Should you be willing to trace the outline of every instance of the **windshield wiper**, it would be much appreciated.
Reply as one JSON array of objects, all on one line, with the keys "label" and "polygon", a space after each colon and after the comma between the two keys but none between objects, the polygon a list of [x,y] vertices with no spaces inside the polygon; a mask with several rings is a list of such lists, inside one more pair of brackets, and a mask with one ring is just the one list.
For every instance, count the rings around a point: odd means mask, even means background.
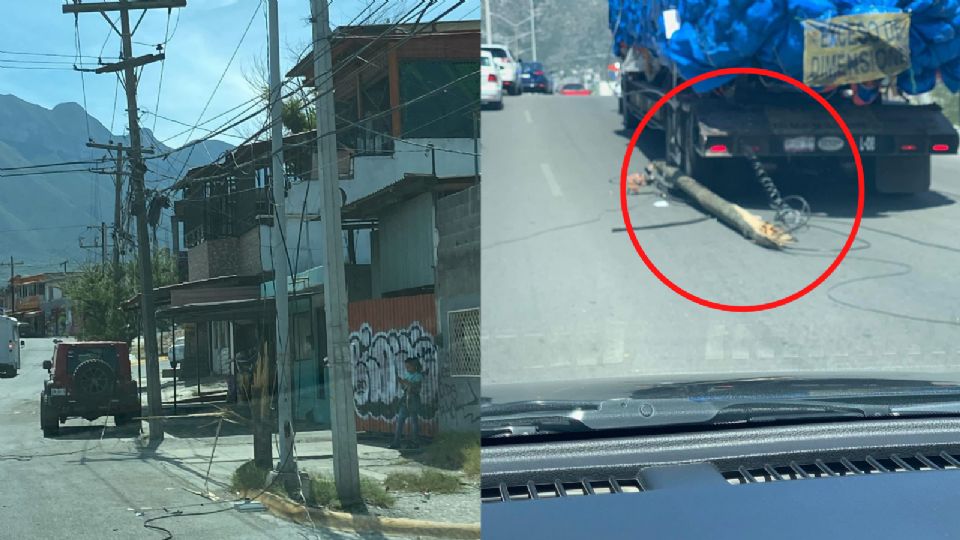
[{"label": "windshield wiper", "polygon": [[859,419],[943,415],[960,415],[960,399],[942,402],[875,403],[840,400],[804,400],[800,399],[768,400],[723,399],[699,400],[680,398],[635,399],[626,398],[594,401],[542,401],[518,402],[482,407],[481,429],[483,438],[489,438],[551,433],[582,432],[615,429],[637,429],[683,425],[701,425],[758,424],[795,421]]}]

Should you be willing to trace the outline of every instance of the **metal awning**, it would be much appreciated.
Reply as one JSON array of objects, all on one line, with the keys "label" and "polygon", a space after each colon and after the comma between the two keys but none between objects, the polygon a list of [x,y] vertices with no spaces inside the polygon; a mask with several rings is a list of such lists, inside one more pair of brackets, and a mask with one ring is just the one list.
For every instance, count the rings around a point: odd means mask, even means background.
[{"label": "metal awning", "polygon": [[447,193],[460,191],[476,184],[477,180],[475,176],[437,177],[432,175],[412,174],[406,174],[404,178],[380,190],[352,202],[342,207],[341,214],[343,220],[369,220],[377,218],[384,210],[413,198],[424,193],[434,192]]}]

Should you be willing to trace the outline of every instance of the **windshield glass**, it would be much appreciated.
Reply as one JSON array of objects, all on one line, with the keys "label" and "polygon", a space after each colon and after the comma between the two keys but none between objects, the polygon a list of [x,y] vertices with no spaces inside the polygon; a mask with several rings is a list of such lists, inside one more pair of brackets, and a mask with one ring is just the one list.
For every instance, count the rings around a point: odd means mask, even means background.
[{"label": "windshield glass", "polygon": [[108,364],[113,370],[117,370],[117,352],[115,348],[111,347],[89,348],[69,348],[66,355],[67,362],[66,369],[67,373],[74,373],[77,367],[82,363],[89,360],[99,360]]},{"label": "windshield glass", "polygon": [[[621,381],[637,386],[691,379],[716,381],[783,376],[960,379],[960,283],[953,270],[960,262],[960,163],[957,153],[960,106],[955,87],[932,77],[922,88],[908,83],[917,73],[902,66],[894,73],[861,77],[855,85],[834,71],[816,75],[804,70],[802,49],[776,50],[760,39],[752,47],[717,33],[707,51],[692,46],[674,67],[656,36],[637,33],[638,19],[659,23],[639,7],[619,18],[614,3],[593,0],[572,4],[564,13],[538,18],[536,52],[564,90],[589,90],[595,99],[565,100],[525,94],[509,101],[510,114],[483,112],[484,187],[482,280],[484,396],[495,400],[580,399],[586,381]],[[663,106],[634,142],[635,127],[660,97],[687,78],[707,72],[705,56],[727,47],[745,47],[728,67],[756,64],[805,82],[831,103],[852,133],[849,141],[829,112],[805,93],[776,84],[774,79],[747,75],[716,79],[682,91],[693,113],[675,114]],[[710,15],[683,22],[674,39],[687,39],[699,29],[746,20],[744,10],[731,7],[731,21]],[[860,154],[865,176],[862,216],[854,239],[859,191],[851,141]],[[630,393],[621,385],[590,387],[602,399]],[[630,65],[645,53],[659,60],[661,67]],[[793,55],[795,66],[768,61],[776,52]],[[705,388],[671,386],[663,392],[702,392]],[[548,392],[535,384],[560,381]],[[881,384],[863,388],[863,393],[880,392]],[[623,179],[620,174],[627,148],[629,160]]]}]

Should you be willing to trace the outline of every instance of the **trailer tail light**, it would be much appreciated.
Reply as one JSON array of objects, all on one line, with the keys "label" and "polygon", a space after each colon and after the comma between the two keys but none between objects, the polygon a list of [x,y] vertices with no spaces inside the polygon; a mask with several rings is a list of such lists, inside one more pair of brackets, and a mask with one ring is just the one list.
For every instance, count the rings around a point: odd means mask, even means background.
[{"label": "trailer tail light", "polygon": [[541,70],[538,70],[534,72],[534,75],[539,76],[541,76],[545,73]]},{"label": "trailer tail light", "polygon": [[946,152],[950,150],[950,148],[948,144],[944,144],[940,143],[942,144],[936,144],[932,145],[931,150],[935,152]]},{"label": "trailer tail light", "polygon": [[8,348],[11,353],[14,349],[14,343],[11,339],[8,343]]},{"label": "trailer tail light", "polygon": [[723,154],[728,152],[728,147],[724,144],[713,144],[708,149],[708,153],[715,154]]},{"label": "trailer tail light", "polygon": [[917,150],[917,146],[913,144],[903,144],[900,146],[900,150],[906,152],[912,152]]},{"label": "trailer tail light", "polygon": [[497,77],[493,74],[492,73],[488,75],[488,82],[492,82],[496,83],[497,81]]}]

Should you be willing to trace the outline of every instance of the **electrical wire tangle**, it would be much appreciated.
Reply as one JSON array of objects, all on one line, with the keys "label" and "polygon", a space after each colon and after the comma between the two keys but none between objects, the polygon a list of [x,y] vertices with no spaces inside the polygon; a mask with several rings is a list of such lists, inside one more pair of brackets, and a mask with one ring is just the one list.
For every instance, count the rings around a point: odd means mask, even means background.
[{"label": "electrical wire tangle", "polygon": [[794,195],[782,196],[780,191],[761,163],[752,149],[748,148],[746,152],[746,156],[761,186],[768,196],[770,207],[775,212],[774,222],[782,226],[787,233],[791,233],[807,226],[811,212],[809,204],[802,196]]}]

